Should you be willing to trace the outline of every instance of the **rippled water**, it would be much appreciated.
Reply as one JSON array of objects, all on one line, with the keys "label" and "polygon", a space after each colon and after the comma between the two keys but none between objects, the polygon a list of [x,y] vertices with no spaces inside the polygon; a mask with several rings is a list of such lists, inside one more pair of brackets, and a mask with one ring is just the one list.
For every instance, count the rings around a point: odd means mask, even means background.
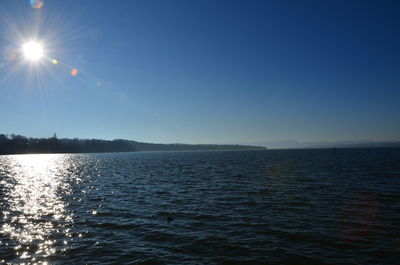
[{"label": "rippled water", "polygon": [[67,264],[309,264],[397,264],[400,257],[400,149],[335,150],[279,150],[228,152],[160,152],[111,154],[25,155],[0,156],[0,263],[11,264],[29,263]]}]

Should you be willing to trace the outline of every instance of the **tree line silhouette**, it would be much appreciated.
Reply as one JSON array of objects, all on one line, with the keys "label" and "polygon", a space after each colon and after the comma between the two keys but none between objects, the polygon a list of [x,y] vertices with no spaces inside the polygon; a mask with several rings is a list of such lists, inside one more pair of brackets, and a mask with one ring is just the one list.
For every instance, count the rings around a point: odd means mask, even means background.
[{"label": "tree line silhouette", "polygon": [[136,151],[130,141],[117,139],[111,141],[107,140],[89,139],[59,139],[55,136],[48,138],[28,138],[24,136],[11,134],[11,135],[0,134],[0,154],[14,154],[37,153],[85,153],[108,152],[125,152]]},{"label": "tree line silhouette", "polygon": [[204,144],[168,144],[146,143],[120,139],[110,140],[88,139],[80,139],[76,138],[72,139],[65,138],[61,139],[57,138],[56,134],[49,138],[30,138],[20,135],[10,134],[12,135],[0,134],[0,155],[9,154],[49,153],[89,153],[112,152],[152,151],[180,151],[203,150],[265,150],[266,147],[241,145],[226,145]]}]

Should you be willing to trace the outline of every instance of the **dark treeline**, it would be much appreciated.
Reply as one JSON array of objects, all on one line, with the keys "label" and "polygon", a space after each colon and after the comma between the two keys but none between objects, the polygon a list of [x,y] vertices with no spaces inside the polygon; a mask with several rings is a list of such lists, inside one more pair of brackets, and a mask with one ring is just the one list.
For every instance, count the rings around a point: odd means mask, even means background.
[{"label": "dark treeline", "polygon": [[130,141],[134,147],[138,151],[192,151],[225,150],[266,150],[266,147],[257,146],[239,145],[228,145],[206,144],[167,144],[147,143],[132,141]]},{"label": "dark treeline", "polygon": [[18,154],[41,153],[89,153],[112,152],[152,151],[164,151],[217,150],[265,150],[265,147],[240,145],[220,145],[200,144],[196,145],[188,144],[163,144],[145,143],[120,139],[113,140],[85,139],[58,139],[55,134],[52,138],[28,138],[24,136],[11,134],[11,135],[0,134],[0,155],[5,154]]},{"label": "dark treeline", "polygon": [[129,141],[125,140],[112,140],[114,141],[91,139],[92,140],[84,139],[58,139],[55,135],[50,138],[29,138],[19,135],[9,135],[0,134],[0,154],[14,154],[37,153],[85,153],[108,152],[126,152],[135,151],[135,149]]}]

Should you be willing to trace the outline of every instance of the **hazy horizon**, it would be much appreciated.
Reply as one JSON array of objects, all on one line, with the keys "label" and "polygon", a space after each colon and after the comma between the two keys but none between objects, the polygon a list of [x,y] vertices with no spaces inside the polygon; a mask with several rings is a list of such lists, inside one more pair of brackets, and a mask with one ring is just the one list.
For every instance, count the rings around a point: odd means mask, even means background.
[{"label": "hazy horizon", "polygon": [[[400,4],[393,1],[241,1],[237,0],[181,1],[129,1],[110,3],[106,1],[47,1],[39,8],[32,8],[28,1],[5,0],[0,7],[0,19],[3,25],[0,31],[0,133],[18,134],[30,137],[49,137],[56,133],[61,138],[125,139],[153,143],[222,144],[327,142],[350,141],[398,141],[400,134],[400,119],[398,103],[400,98],[399,49]],[[33,41],[43,46],[43,57],[35,62],[26,58],[23,45]]]},{"label": "hazy horizon", "polygon": [[[89,137],[90,138],[74,137],[64,137],[54,133],[50,136],[35,136],[21,135],[28,138],[50,138],[55,136],[59,139],[94,139],[111,141],[120,139],[145,143],[156,144],[173,144],[196,145],[242,145],[259,146],[266,147],[270,149],[293,149],[312,148],[353,147],[364,147],[373,146],[377,147],[388,146],[400,146],[400,139],[376,140],[363,139],[361,140],[331,140],[300,141],[294,139],[262,141],[246,142],[222,142],[220,143],[210,142],[150,142],[143,141],[136,139],[127,139],[119,138],[105,139]],[[14,133],[6,133],[0,132],[0,135],[3,134],[10,136]]]}]

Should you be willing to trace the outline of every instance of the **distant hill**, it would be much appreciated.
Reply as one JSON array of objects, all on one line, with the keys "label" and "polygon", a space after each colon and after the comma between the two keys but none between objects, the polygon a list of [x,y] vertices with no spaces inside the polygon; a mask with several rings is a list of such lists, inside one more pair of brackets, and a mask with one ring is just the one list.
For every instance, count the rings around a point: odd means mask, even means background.
[{"label": "distant hill", "polygon": [[329,148],[368,148],[389,147],[400,147],[400,141],[396,140],[392,141],[374,141],[370,140],[348,141],[307,141],[303,142],[295,140],[280,140],[282,141],[257,142],[253,144],[256,145],[268,146],[269,149],[296,149]]},{"label": "distant hill", "polygon": [[133,141],[129,141],[135,149],[137,151],[168,151],[191,150],[266,150],[266,147],[257,146],[243,145],[226,145],[204,144],[164,144],[146,143]]},{"label": "distant hill", "polygon": [[308,147],[313,148],[329,148],[333,147],[338,148],[370,148],[391,147],[400,147],[400,141],[377,142],[373,141],[363,141],[365,142],[351,143],[343,143],[339,142],[330,144],[311,145]]},{"label": "distant hill", "polygon": [[111,152],[122,152],[145,151],[171,151],[194,150],[265,150],[265,147],[242,145],[215,145],[201,144],[197,145],[185,144],[164,144],[144,143],[135,141],[120,139],[111,140],[88,139],[66,139],[68,138],[59,139],[55,136],[50,138],[29,138],[19,135],[8,135],[0,134],[0,154],[15,154],[38,153],[88,153]]}]

